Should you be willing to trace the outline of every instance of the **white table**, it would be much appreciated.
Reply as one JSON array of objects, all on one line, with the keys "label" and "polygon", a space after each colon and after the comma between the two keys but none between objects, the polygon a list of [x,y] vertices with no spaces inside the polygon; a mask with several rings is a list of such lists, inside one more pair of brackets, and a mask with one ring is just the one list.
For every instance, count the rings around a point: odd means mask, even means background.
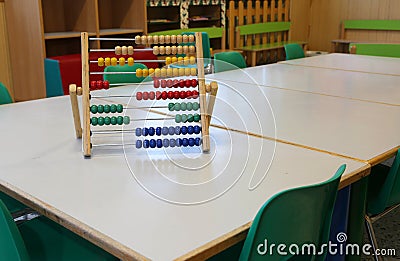
[{"label": "white table", "polygon": [[211,75],[207,75],[208,80],[215,79],[222,82],[228,82],[235,81],[245,83],[252,83],[271,88],[275,88],[339,97],[399,106],[400,104],[400,77],[398,76],[375,74],[371,74],[360,72],[338,70],[334,69],[303,66],[293,66],[289,64],[279,63],[275,64],[246,68],[239,72],[235,70],[218,73]]},{"label": "white table", "polygon": [[[0,126],[2,150],[0,150],[0,187],[46,215],[124,260],[147,258],[155,260],[169,260],[185,256],[212,254],[213,248],[246,230],[258,209],[272,195],[285,189],[320,182],[331,177],[341,164],[346,163],[347,167],[344,179],[349,179],[354,175],[366,175],[370,169],[367,164],[329,154],[217,128],[211,128],[212,145],[210,154],[197,153],[194,149],[185,150],[173,149],[166,156],[161,149],[148,151],[126,148],[125,152],[120,148],[95,150],[92,159],[82,159],[81,142],[75,139],[68,97],[59,97],[16,104],[0,106],[0,117],[3,121]],[[223,106],[217,105],[218,116],[223,112]],[[222,89],[219,97],[224,98],[228,93]],[[228,114],[224,118],[233,117]],[[200,165],[210,161],[210,164]],[[230,189],[229,184],[234,184]]]},{"label": "white table", "polygon": [[395,75],[400,76],[400,59],[398,58],[383,57],[371,56],[359,55],[355,55],[336,53],[332,53],[332,54],[316,56],[307,58],[297,59],[293,60],[283,61],[281,63],[294,65],[301,66],[318,67],[323,68],[328,68],[340,70],[361,72],[379,74],[391,75]]}]

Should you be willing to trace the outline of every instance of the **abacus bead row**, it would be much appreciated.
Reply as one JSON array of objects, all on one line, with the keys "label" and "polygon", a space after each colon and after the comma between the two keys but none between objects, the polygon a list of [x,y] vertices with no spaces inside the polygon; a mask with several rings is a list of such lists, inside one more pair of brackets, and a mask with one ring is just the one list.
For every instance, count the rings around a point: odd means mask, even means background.
[{"label": "abacus bead row", "polygon": [[138,44],[144,44],[142,45],[149,44],[169,44],[169,43],[173,44],[178,43],[176,44],[192,42],[196,41],[194,35],[164,35],[144,36],[139,36],[139,35],[135,37],[135,43]]},{"label": "abacus bead row", "polygon": [[100,81],[91,81],[90,84],[89,88],[92,92],[94,90],[109,89],[109,81],[104,81],[98,80]]},{"label": "abacus bead row", "polygon": [[129,66],[133,66],[134,64],[134,58],[130,57],[127,60],[123,57],[118,58],[118,59],[115,57],[109,58],[111,57],[105,57],[107,58],[100,57],[97,62],[99,67],[107,66],[105,67],[111,66],[115,66],[118,64],[122,66],[124,66],[126,63],[127,62]]},{"label": "abacus bead row", "polygon": [[192,98],[194,99],[198,98],[199,94],[197,90],[192,90],[194,91],[165,91],[161,92],[159,91],[153,92],[155,91],[145,92],[137,92],[136,95],[136,99],[139,100],[152,100],[157,99],[155,100],[178,99],[188,99]]},{"label": "abacus bead row", "polygon": [[200,146],[201,144],[201,139],[199,138],[178,138],[176,139],[159,139],[141,140],[137,140],[136,143],[136,148],[138,149],[142,148],[142,147],[146,149],[149,148],[159,148],[166,147],[164,148],[171,147],[181,147],[181,146],[185,147],[189,146],[191,147],[196,146]]},{"label": "abacus bead row", "polygon": [[174,54],[172,55],[181,54],[194,54],[196,50],[195,51],[195,46],[191,45],[190,46],[186,45],[182,46],[153,46],[153,54],[156,55],[165,55]]},{"label": "abacus bead row", "polygon": [[157,135],[155,136],[168,135],[184,135],[188,134],[190,135],[194,134],[198,134],[201,132],[201,128],[198,124],[193,126],[189,125],[190,126],[179,126],[161,127],[163,128],[159,127],[153,128],[155,127],[136,128],[135,133],[137,137],[144,136],[152,136]]},{"label": "abacus bead row", "polygon": [[134,50],[133,46],[127,46],[129,47],[125,46],[116,46],[115,49],[115,54],[118,55],[133,55],[134,51]]},{"label": "abacus bead row", "polygon": [[176,114],[175,117],[175,122],[178,123],[195,122],[199,122],[200,120],[200,115],[198,114]]},{"label": "abacus bead row", "polygon": [[189,111],[194,110],[194,111],[198,110],[200,106],[198,102],[184,102],[180,103],[169,103],[168,106],[169,111]]},{"label": "abacus bead row", "polygon": [[197,74],[197,68],[161,68],[152,69],[154,68],[146,69],[140,69],[140,68],[135,71],[137,77],[145,77],[150,76],[158,78],[174,77],[191,76],[196,76]]},{"label": "abacus bead row", "polygon": [[123,105],[121,104],[115,105],[117,104],[110,104],[112,105],[105,104],[107,105],[103,105],[99,104],[101,105],[91,105],[90,108],[91,113],[95,114],[98,113],[122,113],[123,111]]},{"label": "abacus bead row", "polygon": [[160,80],[158,79],[154,79],[153,84],[155,88],[159,88],[159,87],[163,88],[167,87],[170,88],[175,87],[173,88],[182,87],[180,88],[189,87],[197,87],[198,83],[198,80],[196,79],[176,79],[172,80],[170,79],[166,80],[164,79]]},{"label": "abacus bead row", "polygon": [[92,126],[97,126],[97,125],[101,126],[106,125],[124,125],[122,124],[128,125],[130,122],[130,117],[128,116],[120,116],[116,117],[114,116],[110,117],[108,116],[104,117],[100,116],[101,117],[91,117],[90,122]]},{"label": "abacus bead row", "polygon": [[178,57],[172,56],[174,57],[166,57],[165,60],[166,65],[175,64],[180,65],[184,65],[195,64],[196,62],[196,58],[193,56]]}]

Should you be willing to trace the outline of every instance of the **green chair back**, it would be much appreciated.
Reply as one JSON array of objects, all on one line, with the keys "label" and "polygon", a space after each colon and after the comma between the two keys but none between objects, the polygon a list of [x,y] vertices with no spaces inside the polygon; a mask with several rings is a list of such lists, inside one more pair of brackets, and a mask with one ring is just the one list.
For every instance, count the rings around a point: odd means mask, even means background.
[{"label": "green chair back", "polygon": [[45,58],[44,65],[45,72],[46,90],[46,96],[49,97],[61,96],[64,95],[60,70],[59,62],[60,61],[51,59]]},{"label": "green chair back", "polygon": [[3,83],[0,82],[0,105],[5,104],[13,103],[13,101],[9,93],[7,88],[5,87]]},{"label": "green chair back", "polygon": [[26,261],[30,260],[23,240],[15,223],[12,218],[10,213],[7,209],[1,199],[0,202],[0,260],[5,260]]},{"label": "green chair back", "polygon": [[288,44],[284,45],[284,47],[286,55],[286,60],[289,60],[303,58],[305,57],[304,51],[301,45],[300,45],[296,43],[290,43],[292,44]]},{"label": "green chair back", "polygon": [[246,63],[244,58],[241,53],[234,51],[230,52],[224,52],[216,53],[214,56],[214,72],[221,72],[230,70],[234,70],[240,68],[246,68]]},{"label": "green chair back", "polygon": [[400,203],[400,149],[399,149],[392,165],[388,171],[382,166],[378,165],[372,168],[371,174],[369,178],[367,201],[367,213],[373,215],[381,213],[387,208],[396,205]]},{"label": "green chair back", "polygon": [[351,43],[349,49],[350,47],[350,52],[353,53],[352,49],[355,49],[355,54],[376,56],[391,57],[400,58],[400,44],[379,44],[357,43]]},{"label": "green chair back", "polygon": [[[126,73],[128,74],[104,74],[103,76],[104,80],[108,80],[111,84],[126,83],[139,83],[145,80],[145,78],[143,77],[138,77],[134,74],[130,74]],[[126,64],[123,66],[118,65],[114,66],[107,66],[104,70],[104,72],[136,72],[136,69],[148,69],[146,68],[148,67],[141,63],[134,63],[134,65],[130,66]]]},{"label": "green chair back", "polygon": [[[239,260],[245,261],[250,260],[254,261],[261,260],[277,260],[290,259],[291,255],[285,256],[279,255],[275,247],[271,256],[267,251],[268,257],[258,253],[260,244],[265,244],[266,240],[268,245],[284,243],[287,247],[286,252],[291,244],[295,244],[300,247],[306,244],[314,244],[318,252],[320,245],[328,242],[331,220],[340,178],[346,168],[343,164],[337,171],[333,177],[323,183],[287,190],[279,193],[267,201],[261,208],[257,214],[251,226],[243,247]],[[324,260],[326,254],[315,256],[315,260]],[[261,246],[261,252],[263,251]]]}]

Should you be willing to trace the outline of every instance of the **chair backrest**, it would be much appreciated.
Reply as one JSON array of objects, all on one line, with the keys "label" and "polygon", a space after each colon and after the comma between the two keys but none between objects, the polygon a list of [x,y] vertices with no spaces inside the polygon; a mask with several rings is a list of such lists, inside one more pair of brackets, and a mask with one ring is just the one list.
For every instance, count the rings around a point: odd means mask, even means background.
[{"label": "chair backrest", "polygon": [[61,73],[60,70],[59,62],[60,61],[51,59],[45,58],[44,65],[45,72],[46,90],[46,96],[49,97],[61,96],[64,95],[62,83]]},{"label": "chair backrest", "polygon": [[30,260],[25,245],[17,227],[10,214],[3,202],[0,199],[0,256],[0,260],[5,260],[26,261]]},{"label": "chair backrest", "polygon": [[[103,74],[104,80],[108,80],[111,84],[124,83],[139,83],[146,79],[144,78],[140,78],[135,75],[135,74],[128,73],[126,74]],[[147,69],[147,68],[144,64],[140,63],[134,63],[133,67],[128,65],[121,66],[117,65],[118,66],[107,66],[104,70],[104,72],[136,72],[136,69]]]},{"label": "chair backrest", "polygon": [[368,30],[400,30],[400,20],[345,20],[344,22],[343,20],[343,25],[344,29]]},{"label": "chair backrest", "polygon": [[5,104],[13,103],[13,101],[10,95],[8,90],[4,85],[4,84],[0,82],[0,105]]},{"label": "chair backrest", "polygon": [[289,60],[303,58],[305,57],[304,51],[301,45],[300,45],[296,43],[293,43],[289,44],[285,44],[284,47],[286,55],[286,60]]},{"label": "chair backrest", "polygon": [[400,44],[386,44],[358,43],[352,43],[349,48],[350,48],[349,52],[353,54],[368,55],[374,56],[393,57],[400,58]]},{"label": "chair backrest", "polygon": [[[239,260],[266,260],[266,255],[268,255],[268,260],[286,260],[290,258],[289,247],[293,244],[297,245],[300,250],[307,244],[312,244],[316,246],[316,253],[320,250],[321,245],[328,242],[330,226],[332,215],[340,178],[344,171],[346,166],[342,165],[337,171],[333,177],[326,181],[318,184],[287,190],[279,193],[267,201],[261,208],[257,214],[251,226],[243,247]],[[286,256],[278,255],[277,248],[278,244],[286,244],[285,250],[289,254]],[[315,255],[316,260],[324,260],[326,253],[323,255]],[[276,244],[272,252],[269,251],[271,244]]]},{"label": "chair backrest", "polygon": [[240,68],[246,68],[246,63],[244,58],[241,53],[234,51],[230,52],[223,52],[214,54],[214,72],[220,72],[237,69]]}]

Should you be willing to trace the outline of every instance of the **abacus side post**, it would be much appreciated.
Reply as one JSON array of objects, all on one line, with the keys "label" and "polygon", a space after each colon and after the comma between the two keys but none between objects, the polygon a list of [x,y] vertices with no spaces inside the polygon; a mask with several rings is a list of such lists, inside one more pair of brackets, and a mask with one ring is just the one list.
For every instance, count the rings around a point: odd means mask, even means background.
[{"label": "abacus side post", "polygon": [[70,84],[69,87],[69,91],[71,104],[73,116],[75,131],[77,139],[82,137],[82,129],[81,125],[79,109],[77,95],[77,86],[74,84]]},{"label": "abacus side post", "polygon": [[210,91],[207,107],[207,112],[208,128],[209,126],[211,121],[213,110],[215,103],[217,93],[218,89],[218,85],[217,82],[214,81],[210,83],[211,89],[211,93]]},{"label": "abacus side post", "polygon": [[88,41],[89,41],[87,32],[83,32],[81,35],[81,42],[82,76],[82,96],[83,94],[82,100],[83,122],[83,153],[85,157],[91,156],[91,147],[90,126],[90,102],[89,95],[90,97],[89,80],[89,56],[88,54],[89,50],[89,46]]}]

